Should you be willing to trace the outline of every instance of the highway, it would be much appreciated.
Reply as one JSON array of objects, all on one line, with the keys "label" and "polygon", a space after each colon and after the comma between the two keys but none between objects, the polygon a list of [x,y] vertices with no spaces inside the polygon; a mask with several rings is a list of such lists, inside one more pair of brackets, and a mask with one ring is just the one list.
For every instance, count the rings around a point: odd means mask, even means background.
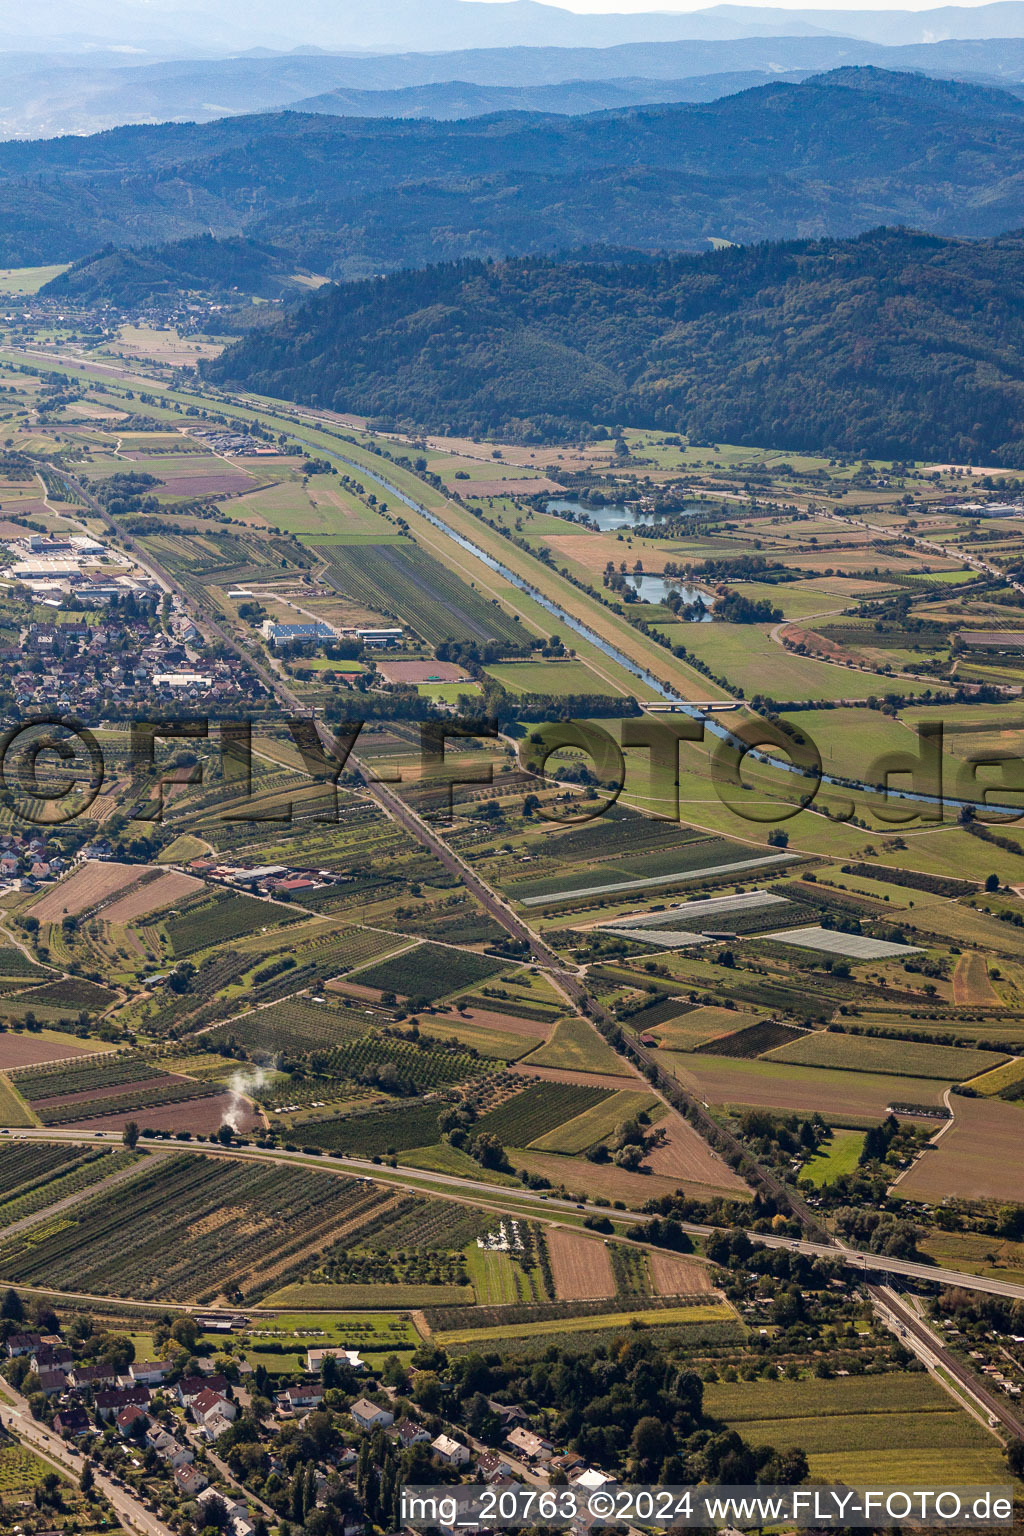
[{"label": "highway", "polygon": [[[831,1240],[801,1196],[773,1172],[758,1163],[739,1139],[723,1129],[691,1094],[636,1039],[629,1038],[629,1054],[648,1071],[653,1086],[678,1114],[682,1102],[690,1119],[713,1147],[725,1145],[735,1154],[745,1176],[774,1197],[782,1209],[788,1209],[810,1237],[797,1239],[775,1234],[749,1234],[752,1241],[824,1258],[863,1277],[872,1292],[871,1276],[889,1276],[963,1288],[1024,1300],[1024,1285],[859,1252]],[[586,1016],[608,1020],[608,1016],[588,991],[583,977],[571,973],[528,923],[448,844],[440,833],[390,788],[375,780],[356,754],[351,754],[347,764],[362,771],[368,794],[475,896],[482,906],[515,940],[527,943],[536,962],[545,968]],[[552,1212],[580,1207],[527,1190],[505,1197],[494,1186],[441,1174],[416,1175],[411,1169],[383,1175],[378,1165],[351,1158],[307,1159],[309,1167],[330,1168],[398,1186],[492,1207],[500,1203]],[[106,527],[191,610],[201,629],[244,660],[270,692],[295,715],[309,719],[309,710],[284,683],[205,610],[198,612],[178,583],[118,527],[87,489],[77,484],[84,503],[102,518]],[[909,1316],[898,1323],[935,1350],[944,1348],[918,1319]],[[266,1153],[259,1149],[237,1149],[212,1155],[269,1156],[281,1161],[302,1160],[301,1154]],[[943,1359],[942,1364],[960,1380],[975,1382],[974,1374]],[[614,1212],[615,1221],[632,1224],[646,1219],[639,1212]],[[316,729],[325,747],[331,747],[326,729],[317,722]],[[706,1236],[713,1229],[691,1225],[689,1232]],[[608,1215],[604,1208],[586,1204],[585,1212]],[[985,1384],[979,1383],[969,1389],[980,1401]],[[1006,1411],[1000,1402],[998,1416],[1004,1424]],[[214,1151],[207,1143],[193,1150]]]},{"label": "highway", "polygon": [[[579,1203],[544,1192],[512,1189],[455,1175],[406,1168],[386,1169],[365,1159],[338,1156],[324,1157],[253,1147],[223,1147],[215,1143],[171,1142],[173,1153],[252,1159],[307,1167],[312,1171],[360,1177],[418,1194],[451,1198],[467,1204],[505,1211],[528,1207],[540,1218],[568,1213],[610,1217],[626,1227],[650,1220],[649,1214],[630,1210],[613,1210],[589,1202]],[[861,1276],[886,1275],[1024,1300],[1024,1285],[906,1260],[877,1255],[843,1245],[792,1237],[782,1234],[747,1231],[751,1242],[772,1248],[782,1248],[838,1264]],[[25,1128],[2,1133],[12,1139],[62,1140],[84,1145],[109,1145],[117,1139],[112,1133]],[[686,1222],[680,1224],[688,1234],[702,1238],[727,1229]],[[153,1149],[167,1150],[168,1143],[156,1142]],[[0,1285],[9,1283],[0,1275]]]}]

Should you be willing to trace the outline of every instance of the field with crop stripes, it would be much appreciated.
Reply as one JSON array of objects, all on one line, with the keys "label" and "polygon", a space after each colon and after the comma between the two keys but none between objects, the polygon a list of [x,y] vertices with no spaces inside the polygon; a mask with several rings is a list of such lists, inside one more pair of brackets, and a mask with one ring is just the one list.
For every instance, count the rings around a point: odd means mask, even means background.
[{"label": "field with crop stripes", "polygon": [[437,1102],[407,1105],[330,1121],[303,1124],[297,1132],[303,1143],[331,1150],[374,1155],[407,1150],[431,1144],[438,1139],[438,1120],[441,1108]]},{"label": "field with crop stripes", "polygon": [[421,998],[428,1002],[478,983],[508,967],[507,961],[469,951],[459,950],[427,942],[360,971],[351,977],[353,982],[403,996]]},{"label": "field with crop stripes", "polygon": [[0,1226],[6,1227],[82,1191],[133,1164],[137,1159],[137,1154],[122,1147],[107,1149],[100,1148],[87,1150],[71,1149],[73,1156],[67,1165],[14,1191],[0,1203]]},{"label": "field with crop stripes", "polygon": [[339,1175],[180,1154],[162,1159],[133,1182],[131,1203],[117,1190],[87,1199],[57,1219],[0,1242],[0,1271],[12,1280],[111,1295],[208,1302],[222,1293],[284,1284],[309,1253],[347,1231],[354,1231],[394,1196]]},{"label": "field with crop stripes", "polygon": [[526,1147],[533,1141],[554,1131],[563,1124],[611,1097],[608,1089],[592,1088],[573,1084],[542,1083],[529,1087],[481,1117],[476,1124],[476,1130],[493,1133],[505,1145]]},{"label": "field with crop stripes", "polygon": [[301,912],[291,912],[282,905],[243,895],[218,894],[218,899],[210,904],[192,908],[165,923],[165,930],[176,957],[181,958],[267,928],[297,921],[305,915]]},{"label": "field with crop stripes", "polygon": [[6,1142],[0,1149],[0,1199],[5,1201],[32,1189],[42,1182],[46,1182],[76,1162],[80,1155],[79,1149],[56,1144],[21,1142]]},{"label": "field with crop stripes", "polygon": [[492,603],[412,541],[404,539],[390,544],[364,544],[355,547],[331,544],[311,545],[315,553],[327,563],[326,577],[346,595],[376,611],[392,615],[414,628],[432,647],[445,639],[468,640],[484,643],[490,639],[518,644],[523,642],[522,628],[496,604]]},{"label": "field with crop stripes", "polygon": [[260,1008],[231,1020],[207,1032],[203,1039],[213,1042],[232,1040],[251,1048],[272,1053],[285,1051],[301,1053],[335,1046],[366,1031],[369,1024],[365,1014],[314,1002],[307,997],[295,997]]},{"label": "field with crop stripes", "polygon": [[122,1055],[94,1061],[90,1059],[19,1070],[11,1076],[23,1096],[33,1103],[73,1094],[86,1094],[106,1088],[161,1077],[161,1070],[140,1055]]}]

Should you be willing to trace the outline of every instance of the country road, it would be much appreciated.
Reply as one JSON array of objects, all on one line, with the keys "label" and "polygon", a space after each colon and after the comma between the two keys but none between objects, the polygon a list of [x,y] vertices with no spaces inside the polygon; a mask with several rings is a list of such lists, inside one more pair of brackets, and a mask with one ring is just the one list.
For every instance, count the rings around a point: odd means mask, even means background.
[{"label": "country road", "polygon": [[[859,1275],[870,1289],[874,1276],[913,1279],[1024,1300],[1024,1285],[860,1252],[832,1240],[796,1190],[754,1158],[747,1147],[715,1121],[708,1111],[636,1041],[629,1039],[628,1050],[634,1070],[637,1065],[676,1115],[682,1112],[711,1145],[732,1155],[749,1182],[762,1188],[795,1217],[807,1237],[750,1233],[751,1241],[820,1257]],[[488,914],[514,939],[528,945],[535,962],[544,969],[593,1025],[595,1020],[613,1022],[589,992],[584,978],[566,967],[535,929],[454,850],[439,831],[389,787],[376,780],[354,752],[346,764],[363,772],[366,793],[469,890]],[[316,1158],[252,1148],[215,1149],[208,1144],[180,1143],[176,1150],[236,1157],[258,1157],[366,1178],[380,1183],[489,1208],[557,1214],[568,1210],[607,1216],[607,1209],[585,1202],[579,1204],[531,1191],[509,1192],[483,1181],[408,1169],[386,1170],[365,1160],[353,1158]],[[177,581],[116,524],[83,485],[77,485],[84,502],[155,576],[184,603],[205,635],[237,655],[292,715],[309,721],[310,709],[284,682],[205,609],[193,603]],[[626,1228],[646,1219],[642,1212],[613,1212],[614,1220]],[[245,420],[244,408],[233,401],[218,401],[218,408]],[[919,1321],[912,1319],[916,1332],[926,1334],[929,1348],[942,1347]],[[324,727],[316,722],[317,735],[327,749],[331,745]],[[714,1228],[687,1226],[689,1232],[706,1237]],[[301,439],[293,424],[279,417],[279,424]],[[16,1132],[53,1140],[53,1132]],[[260,404],[261,419],[273,421],[272,411]],[[327,450],[342,463],[351,463],[340,450]],[[391,484],[380,473],[366,471],[383,485]],[[900,1316],[893,1329],[911,1328]],[[72,1139],[92,1139],[77,1132]],[[76,359],[75,367],[89,368]]]}]

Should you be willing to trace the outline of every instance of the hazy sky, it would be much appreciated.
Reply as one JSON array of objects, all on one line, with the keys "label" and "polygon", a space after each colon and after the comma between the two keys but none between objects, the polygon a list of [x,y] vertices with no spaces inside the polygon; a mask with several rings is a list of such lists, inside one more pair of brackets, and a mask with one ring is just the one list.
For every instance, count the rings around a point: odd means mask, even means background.
[{"label": "hazy sky", "polygon": [[[709,8],[718,0],[557,0],[559,8],[581,13],[670,12],[681,12]],[[799,0],[794,0],[791,6],[773,5],[774,9],[819,9],[825,12],[836,9],[849,10],[910,10],[917,11],[933,9],[942,4],[944,0],[830,0],[812,0],[807,4],[801,4]],[[989,0],[951,0],[958,6],[974,6],[989,3]],[[749,3],[761,6],[761,0],[749,0]],[[488,0],[488,3],[501,3],[501,0]],[[543,0],[544,4],[555,0]]]}]

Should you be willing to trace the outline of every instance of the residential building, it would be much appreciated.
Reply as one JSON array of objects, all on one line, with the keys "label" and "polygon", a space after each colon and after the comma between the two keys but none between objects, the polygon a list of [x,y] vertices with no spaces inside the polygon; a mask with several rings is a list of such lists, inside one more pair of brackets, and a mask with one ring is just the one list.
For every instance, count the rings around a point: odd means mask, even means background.
[{"label": "residential building", "polygon": [[392,1434],[394,1439],[400,1444],[403,1449],[416,1444],[429,1442],[430,1436],[423,1426],[410,1419],[401,1419],[393,1427]]},{"label": "residential building", "polygon": [[306,1359],[306,1370],[311,1373],[317,1374],[321,1371],[324,1358],[330,1356],[355,1370],[360,1371],[365,1368],[365,1363],[357,1351],[339,1347],[308,1349]]},{"label": "residential building", "polygon": [[133,1363],[129,1368],[129,1373],[134,1384],[157,1385],[162,1384],[170,1373],[171,1368],[166,1361],[143,1361]]},{"label": "residential building", "polygon": [[358,1400],[351,1405],[349,1412],[358,1427],[365,1430],[371,1430],[380,1427],[386,1428],[394,1424],[394,1414],[364,1398]]},{"label": "residential building", "polygon": [[200,1470],[190,1465],[182,1465],[174,1468],[173,1473],[175,1483],[182,1495],[189,1499],[194,1499],[204,1490],[208,1487],[208,1480]]},{"label": "residential building", "polygon": [[175,1390],[182,1408],[189,1409],[195,1399],[207,1390],[226,1395],[228,1383],[224,1375],[219,1373],[207,1377],[199,1376],[184,1377],[178,1382]]},{"label": "residential building", "polygon": [[148,1422],[148,1416],[143,1408],[133,1405],[129,1405],[116,1415],[115,1424],[120,1434],[126,1438],[133,1435],[138,1425]]},{"label": "residential building", "polygon": [[513,1469],[510,1463],[498,1451],[490,1450],[480,1454],[477,1463],[477,1470],[483,1482],[490,1484],[510,1477]]},{"label": "residential building", "polygon": [[431,1443],[432,1452],[441,1460],[452,1466],[461,1466],[467,1463],[471,1458],[470,1449],[446,1434],[441,1433]]},{"label": "residential building", "polygon": [[553,1448],[548,1441],[523,1427],[519,1425],[510,1431],[506,1438],[506,1443],[515,1451],[528,1460],[540,1460],[549,1458]]},{"label": "residential building", "polygon": [[323,1401],[324,1389],[320,1383],[312,1383],[286,1388],[278,1397],[277,1401],[279,1413],[290,1414],[307,1411],[320,1407]]},{"label": "residential building", "polygon": [[63,1406],[54,1417],[54,1426],[58,1433],[65,1438],[73,1438],[89,1433],[94,1427],[89,1415],[81,1406],[75,1405]]}]

